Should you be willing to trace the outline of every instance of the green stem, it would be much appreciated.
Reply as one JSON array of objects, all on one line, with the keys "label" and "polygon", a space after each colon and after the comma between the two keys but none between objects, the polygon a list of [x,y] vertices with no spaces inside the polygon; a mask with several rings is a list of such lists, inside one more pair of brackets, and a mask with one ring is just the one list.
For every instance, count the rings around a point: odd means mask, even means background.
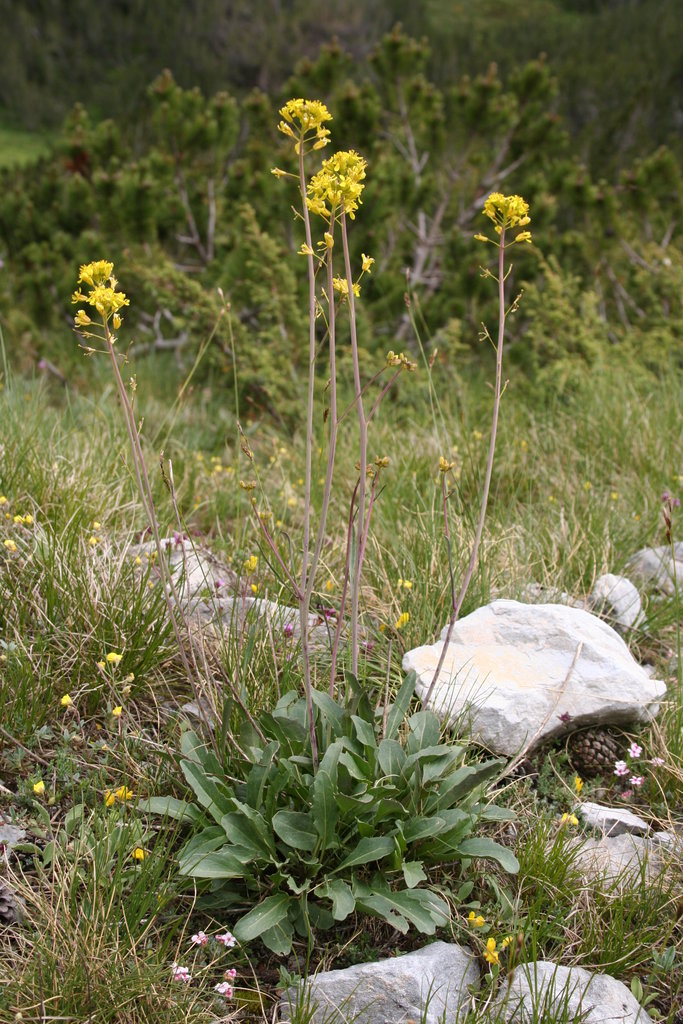
[{"label": "green stem", "polygon": [[352,672],[357,678],[359,653],[359,609],[362,566],[362,535],[365,517],[367,456],[367,423],[363,403],[363,392],[361,384],[353,285],[345,214],[342,207],[341,216],[341,224],[346,278],[347,282],[350,322],[350,330],[355,396],[359,430],[359,479],[356,526],[356,549],[352,575],[351,600],[351,646]]},{"label": "green stem", "polygon": [[[316,305],[315,272],[309,211],[306,202],[306,183],[304,163],[303,136],[299,146],[299,175],[306,243],[308,248],[309,310],[309,366],[307,407],[304,518],[302,564],[299,606],[301,643],[305,693],[312,759],[316,770],[318,766],[318,754],[312,703],[308,620],[310,601],[309,570],[313,426],[316,344]],[[311,566],[310,579],[315,578]]]},{"label": "green stem", "polygon": [[504,250],[505,246],[505,231],[503,227],[499,244],[498,273],[498,290],[499,308],[498,335],[496,351],[496,374],[491,434],[480,511],[470,558],[467,570],[457,597],[452,587],[452,613],[438,663],[433,678],[422,703],[427,706],[444,663],[455,623],[458,617],[468,589],[477,561],[485,520],[491,481],[502,388],[502,365],[506,315],[505,302]]}]

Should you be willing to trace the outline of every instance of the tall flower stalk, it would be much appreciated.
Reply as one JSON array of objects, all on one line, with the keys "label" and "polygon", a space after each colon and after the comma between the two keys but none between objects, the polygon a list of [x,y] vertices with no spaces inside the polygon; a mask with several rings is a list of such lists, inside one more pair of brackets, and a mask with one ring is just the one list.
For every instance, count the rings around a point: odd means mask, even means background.
[{"label": "tall flower stalk", "polygon": [[[74,303],[91,306],[97,319],[93,320],[85,308],[80,308],[74,319],[75,326],[84,339],[96,339],[103,342],[111,362],[131,448],[133,470],[139,494],[155,546],[169,616],[185,671],[199,708],[203,709],[198,682],[199,674],[193,651],[191,665],[182,639],[179,619],[181,605],[171,572],[164,556],[151,488],[132,402],[120,371],[115,333],[122,325],[121,311],[130,303],[124,292],[118,290],[118,282],[114,275],[113,262],[101,260],[81,266],[78,278],[78,287],[71,298]],[[97,350],[86,344],[83,348],[86,354],[93,355]],[[135,378],[130,379],[131,394],[135,394]]]},{"label": "tall flower stalk", "polygon": [[[439,459],[442,478],[442,496],[451,583],[452,612],[438,662],[423,703],[428,704],[444,664],[454,627],[458,618],[476,566],[485,522],[492,475],[500,407],[503,390],[503,355],[506,319],[508,315],[517,308],[517,298],[507,310],[505,303],[505,282],[510,270],[505,271],[505,249],[517,243],[531,243],[531,233],[527,230],[518,231],[513,240],[506,243],[506,232],[529,225],[528,204],[519,195],[504,196],[500,193],[492,193],[484,203],[483,212],[493,223],[498,239],[492,239],[481,232],[474,236],[478,241],[497,246],[497,275],[486,269],[483,273],[497,282],[499,310],[496,349],[496,370],[491,432],[480,508],[469,562],[459,590],[455,587],[448,513],[448,495],[446,477],[453,465],[444,458]],[[484,336],[491,341],[488,330],[484,327]]]}]

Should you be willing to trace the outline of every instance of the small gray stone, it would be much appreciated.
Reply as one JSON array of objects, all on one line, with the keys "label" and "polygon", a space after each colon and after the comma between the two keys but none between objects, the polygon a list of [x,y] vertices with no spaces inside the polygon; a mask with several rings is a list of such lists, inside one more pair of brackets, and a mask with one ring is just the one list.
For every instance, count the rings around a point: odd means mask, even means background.
[{"label": "small gray stone", "polygon": [[683,835],[675,831],[668,830],[656,831],[651,836],[651,842],[656,845],[679,856],[683,855]]},{"label": "small gray stone", "polygon": [[624,630],[632,629],[643,621],[643,616],[640,596],[637,589],[630,580],[623,576],[611,574],[604,574],[597,579],[589,596],[589,604],[592,609],[610,619],[617,628]]},{"label": "small gray stone", "polygon": [[26,837],[26,831],[22,828],[9,824],[0,824],[0,847],[4,848],[5,852],[9,852],[14,846],[23,841]]},{"label": "small gray stone", "polygon": [[679,582],[683,579],[683,541],[675,543],[673,550],[669,545],[665,545],[653,548],[644,548],[635,553],[629,560],[626,567],[632,576],[642,582],[653,586],[668,596],[673,596],[675,592],[674,573]]},{"label": "small gray stone", "polygon": [[601,839],[577,839],[573,865],[589,880],[612,885],[625,889],[637,887],[642,877],[648,882],[652,882],[664,869],[665,865],[658,853],[658,849],[647,838],[627,833]]},{"label": "small gray stone", "polygon": [[[307,1019],[313,1024],[406,1024],[410,1020],[424,1024],[453,1024],[466,1014],[469,996],[468,987],[479,984],[479,967],[469,948],[438,941],[411,953],[374,963],[366,963],[346,969],[319,973],[308,981],[308,991],[299,1002],[315,1011]],[[291,988],[280,1001],[279,1018],[282,1024],[288,1024],[293,1017],[292,1009],[297,1003],[297,991]]]},{"label": "small gray stone", "polygon": [[623,983],[607,975],[594,974],[583,968],[570,968],[545,961],[519,965],[514,971],[508,988],[495,1002],[494,1006],[501,1010],[502,1016],[495,1019],[524,1024],[531,1020],[555,1020],[580,1021],[584,1024],[651,1024],[651,1018]]},{"label": "small gray stone", "polygon": [[627,833],[638,835],[645,835],[650,830],[647,822],[626,808],[612,808],[592,802],[583,802],[580,806],[581,813],[585,822],[592,827],[602,830],[608,836],[615,836]]}]

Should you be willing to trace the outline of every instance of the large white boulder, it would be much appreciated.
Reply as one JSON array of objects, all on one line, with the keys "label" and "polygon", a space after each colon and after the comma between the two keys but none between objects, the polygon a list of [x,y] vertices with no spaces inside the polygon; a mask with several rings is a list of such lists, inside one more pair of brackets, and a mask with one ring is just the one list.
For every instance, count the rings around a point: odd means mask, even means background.
[{"label": "large white boulder", "polygon": [[[632,656],[623,640],[608,624],[586,611],[555,604],[531,605],[499,599],[455,623],[446,656],[428,704],[450,726],[467,733],[493,751],[509,756],[582,725],[650,720],[667,690],[664,682],[650,678]],[[444,646],[447,626],[438,642],[408,651],[403,657],[403,670],[417,672],[416,693],[425,700]]]}]

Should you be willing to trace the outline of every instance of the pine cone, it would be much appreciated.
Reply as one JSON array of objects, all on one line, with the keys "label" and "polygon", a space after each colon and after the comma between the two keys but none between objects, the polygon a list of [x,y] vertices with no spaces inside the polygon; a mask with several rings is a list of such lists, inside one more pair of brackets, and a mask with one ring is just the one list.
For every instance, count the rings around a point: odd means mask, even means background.
[{"label": "pine cone", "polygon": [[599,728],[591,728],[586,730],[575,732],[568,738],[567,747],[570,763],[578,775],[585,778],[593,778],[600,775],[611,774],[614,769],[614,764],[621,756],[623,752],[623,744],[614,736],[606,730]]},{"label": "pine cone", "polygon": [[10,927],[19,923],[21,915],[20,908],[20,904],[18,899],[5,882],[0,881],[0,929],[4,926]]}]

